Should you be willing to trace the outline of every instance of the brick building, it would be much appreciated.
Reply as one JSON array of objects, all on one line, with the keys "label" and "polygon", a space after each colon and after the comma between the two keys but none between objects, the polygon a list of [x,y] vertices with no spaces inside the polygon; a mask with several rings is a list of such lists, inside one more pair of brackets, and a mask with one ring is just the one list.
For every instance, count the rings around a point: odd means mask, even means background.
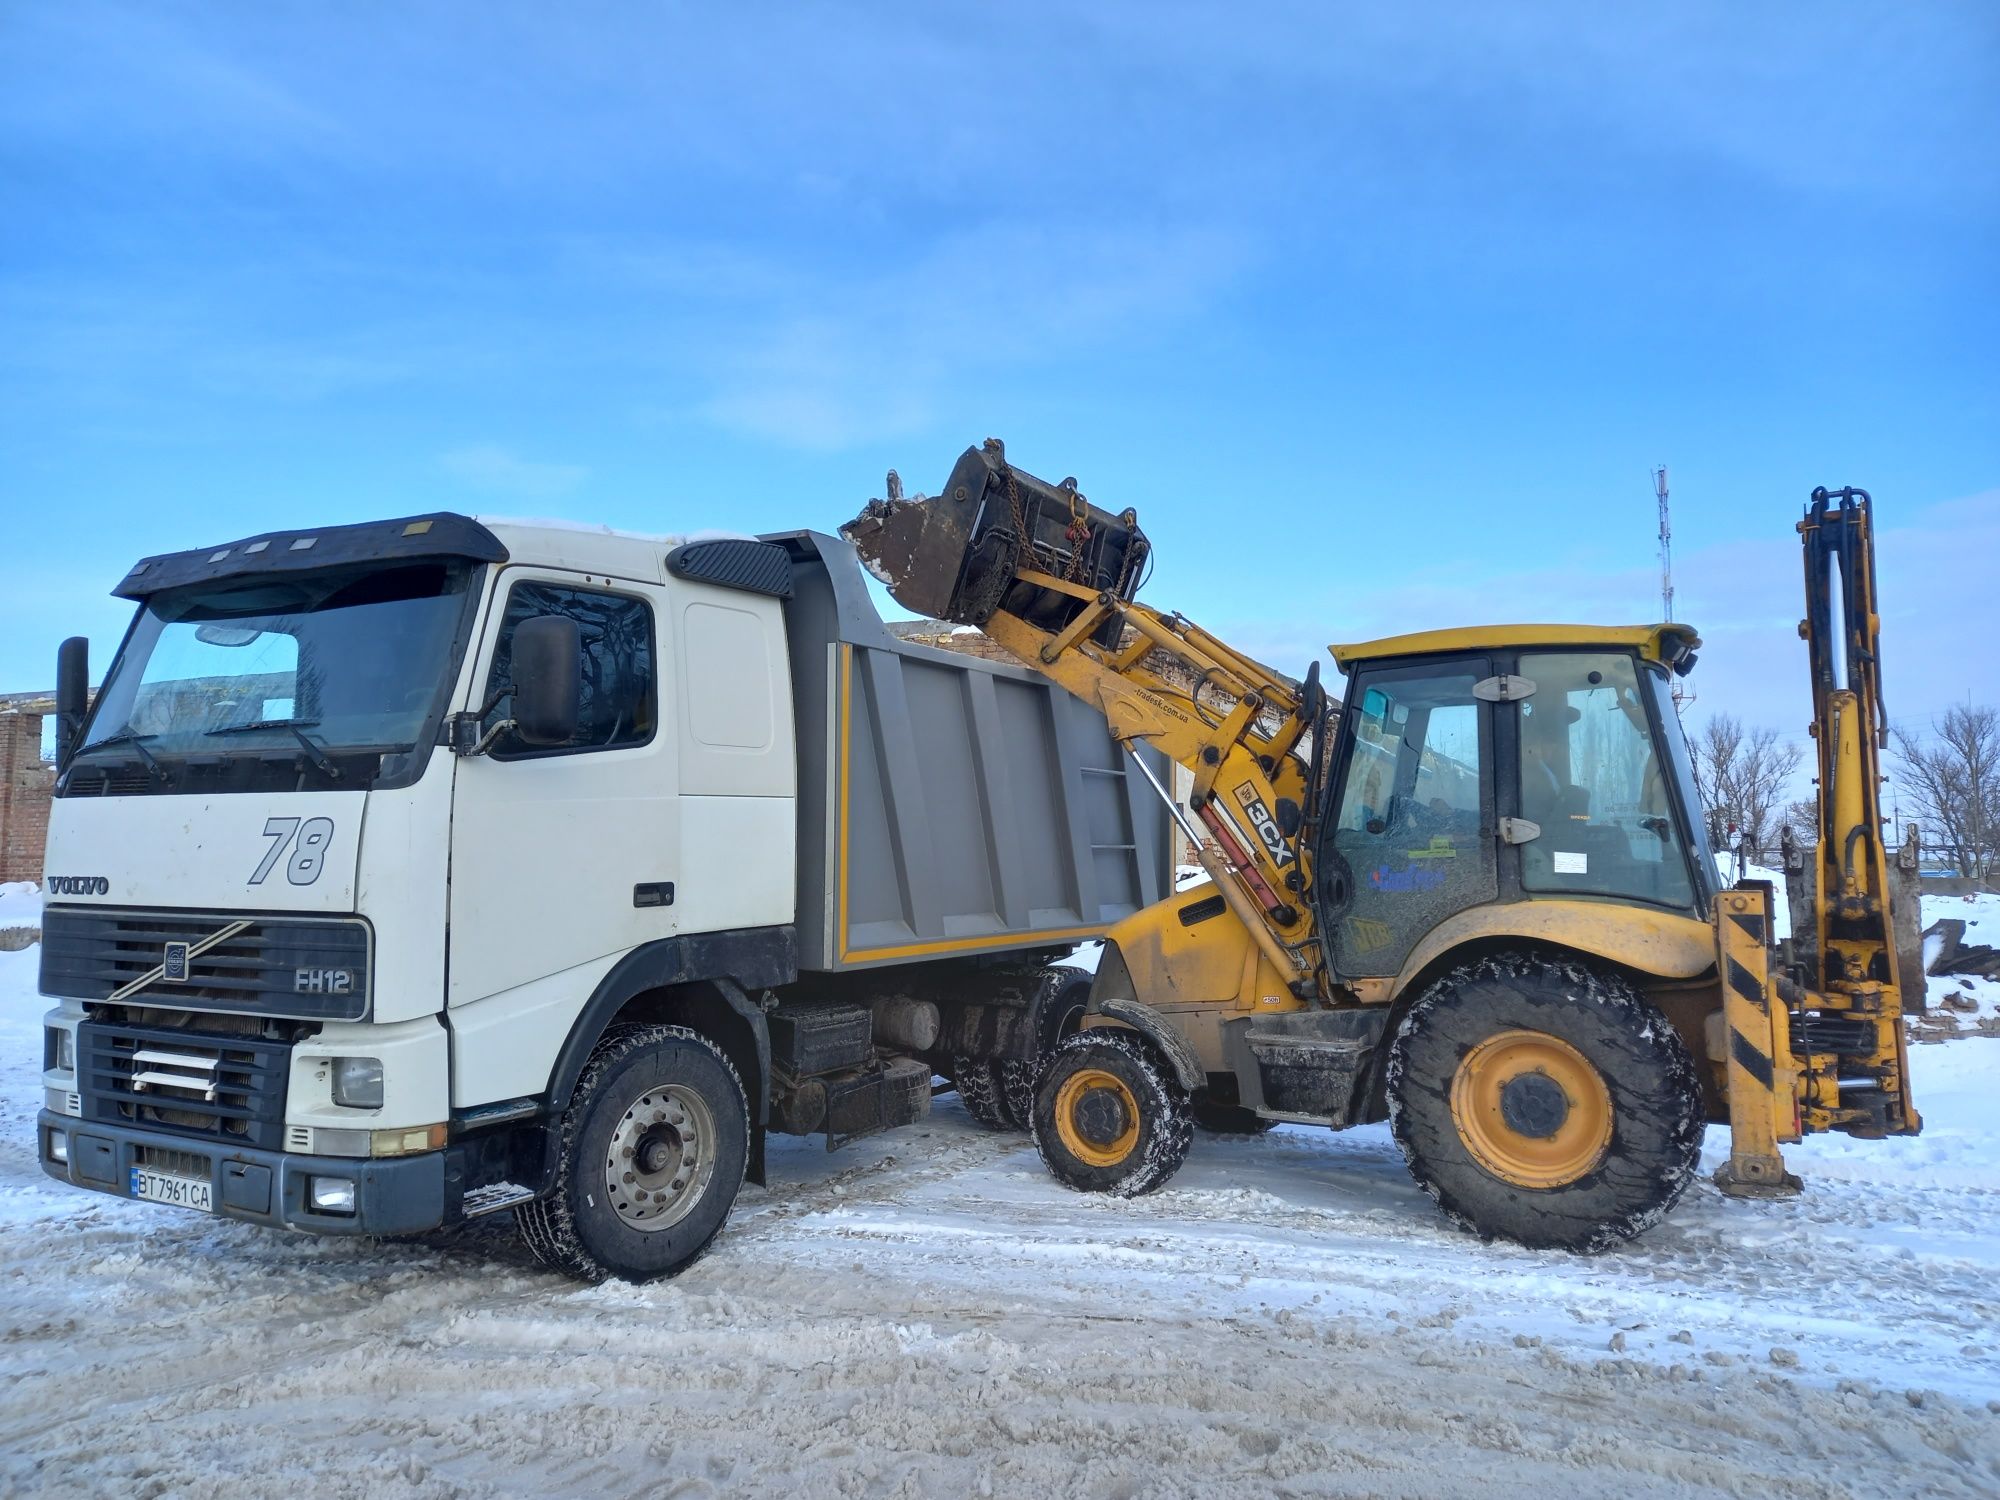
[{"label": "brick building", "polygon": [[0,882],[39,881],[43,878],[43,858],[54,777],[53,767],[42,758],[43,722],[55,705],[45,694],[0,696]]}]

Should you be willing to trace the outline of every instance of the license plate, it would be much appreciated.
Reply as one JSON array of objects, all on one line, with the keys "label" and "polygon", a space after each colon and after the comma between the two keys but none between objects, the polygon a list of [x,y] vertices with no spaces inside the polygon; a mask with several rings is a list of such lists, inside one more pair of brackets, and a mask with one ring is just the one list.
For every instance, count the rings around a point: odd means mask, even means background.
[{"label": "license plate", "polygon": [[209,1181],[186,1178],[135,1166],[131,1171],[131,1190],[134,1197],[141,1200],[168,1204],[212,1213],[212,1185]]}]

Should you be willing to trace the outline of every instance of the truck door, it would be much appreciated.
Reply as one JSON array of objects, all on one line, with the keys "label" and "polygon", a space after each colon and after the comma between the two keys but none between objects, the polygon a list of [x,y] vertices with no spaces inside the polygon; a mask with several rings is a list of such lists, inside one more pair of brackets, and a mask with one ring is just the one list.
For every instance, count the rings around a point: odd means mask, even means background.
[{"label": "truck door", "polygon": [[[676,932],[673,898],[678,849],[677,737],[662,719],[673,699],[661,683],[670,619],[660,586],[522,568],[500,574],[482,635],[482,662],[473,677],[472,707],[488,704],[510,679],[512,635],[522,621],[541,614],[575,618],[582,637],[581,716],[572,743],[556,748],[528,748],[509,732],[500,733],[487,753],[458,760],[452,827],[449,996],[453,1008],[507,994],[492,1018],[551,1007],[565,1026],[589,993],[589,984],[539,982]],[[503,693],[482,727],[505,723],[510,705]]]},{"label": "truck door", "polygon": [[1417,942],[1449,915],[1496,899],[1491,709],[1474,696],[1474,684],[1492,674],[1486,661],[1460,658],[1445,663],[1389,665],[1356,673],[1343,717],[1340,774],[1335,817],[1323,843],[1319,879],[1336,974],[1353,977],[1394,976]]}]

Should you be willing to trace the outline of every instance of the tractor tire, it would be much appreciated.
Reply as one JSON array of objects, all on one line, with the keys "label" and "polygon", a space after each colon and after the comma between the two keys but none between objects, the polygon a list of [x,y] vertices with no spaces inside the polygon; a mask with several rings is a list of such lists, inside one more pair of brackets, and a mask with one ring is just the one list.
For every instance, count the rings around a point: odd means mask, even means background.
[{"label": "tractor tire", "polygon": [[710,1040],[682,1026],[618,1027],[601,1042],[584,1069],[562,1121],[555,1181],[549,1193],[517,1210],[519,1232],[528,1249],[543,1265],[579,1280],[596,1283],[611,1277],[638,1283],[677,1274],[698,1260],[722,1229],[741,1185],[749,1155],[750,1127],[746,1095],[733,1065]]},{"label": "tractor tire", "polygon": [[1051,1174],[1071,1189],[1129,1197],[1151,1192],[1169,1180],[1184,1161],[1192,1140],[1192,1120],[1188,1096],[1171,1071],[1136,1033],[1101,1027],[1065,1039],[1046,1066],[1036,1094],[1033,1133],[1038,1152]]},{"label": "tractor tire", "polygon": [[1262,1117],[1253,1110],[1240,1105],[1224,1104],[1204,1096],[1195,1100],[1192,1106],[1192,1118],[1196,1127],[1207,1133],[1221,1135],[1261,1135],[1273,1130],[1280,1122]]},{"label": "tractor tire", "polygon": [[1461,965],[1429,986],[1406,1014],[1389,1050],[1387,1092],[1391,1129],[1412,1174],[1453,1222],[1485,1239],[1506,1238],[1527,1246],[1593,1253],[1634,1238],[1666,1214],[1695,1176],[1705,1122],[1696,1064],[1675,1028],[1623,977],[1576,962],[1524,953],[1501,953]]},{"label": "tractor tire", "polygon": [[1022,1128],[1008,1108],[1006,1091],[1000,1072],[1001,1065],[986,1059],[958,1056],[953,1059],[952,1078],[966,1111],[977,1124],[991,1131],[1017,1131]]}]

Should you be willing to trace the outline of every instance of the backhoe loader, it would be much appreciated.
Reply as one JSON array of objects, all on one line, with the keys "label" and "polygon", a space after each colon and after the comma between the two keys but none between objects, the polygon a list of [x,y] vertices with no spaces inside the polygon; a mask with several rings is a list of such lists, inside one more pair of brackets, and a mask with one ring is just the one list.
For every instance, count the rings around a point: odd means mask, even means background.
[{"label": "backhoe loader", "polygon": [[1590,1252],[1634,1237],[1667,1213],[1696,1174],[1705,1124],[1728,1122],[1732,1150],[1716,1181],[1731,1196],[1782,1197],[1799,1191],[1779,1148],[1817,1130],[1873,1137],[1916,1133],[1893,948],[1877,762],[1883,732],[1869,496],[1815,489],[1801,521],[1819,790],[1817,935],[1810,968],[1780,962],[1768,884],[1720,889],[1671,683],[1694,666],[1699,639],[1688,625],[1509,625],[1439,629],[1330,648],[1347,688],[1336,706],[1315,663],[1297,680],[1243,654],[1186,618],[1136,601],[1152,549],[1133,509],[1114,514],[1013,466],[993,440],[965,453],[936,497],[873,501],[843,532],[904,607],[983,632],[1102,714],[1125,747],[1153,746],[1192,774],[1185,800],[1136,760],[1194,846],[1207,881],[1141,909],[1109,929],[1082,1026],[1048,1056],[1032,1091],[1033,1138],[1052,1175],[1075,1188],[1130,1196],[1160,1187],[1185,1159],[1197,1110],[1339,1128],[1386,1119],[1412,1173],[1450,1219],[1483,1237]]}]

